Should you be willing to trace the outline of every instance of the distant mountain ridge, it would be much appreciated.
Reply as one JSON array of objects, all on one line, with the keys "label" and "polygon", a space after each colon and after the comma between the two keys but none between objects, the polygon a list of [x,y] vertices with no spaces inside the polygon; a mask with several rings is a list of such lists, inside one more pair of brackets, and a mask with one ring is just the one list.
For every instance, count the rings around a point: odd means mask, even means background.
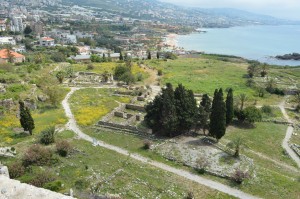
[{"label": "distant mountain ridge", "polygon": [[204,8],[190,8],[182,7],[168,3],[161,2],[156,0],[85,0],[63,0],[63,2],[71,5],[90,6],[100,8],[106,11],[115,12],[113,13],[119,14],[125,17],[129,17],[141,19],[156,20],[179,25],[188,25],[196,27],[226,27],[248,25],[271,25],[294,24],[300,24],[299,22],[288,20],[279,19],[266,15],[256,14],[241,10],[229,8],[203,9]]}]

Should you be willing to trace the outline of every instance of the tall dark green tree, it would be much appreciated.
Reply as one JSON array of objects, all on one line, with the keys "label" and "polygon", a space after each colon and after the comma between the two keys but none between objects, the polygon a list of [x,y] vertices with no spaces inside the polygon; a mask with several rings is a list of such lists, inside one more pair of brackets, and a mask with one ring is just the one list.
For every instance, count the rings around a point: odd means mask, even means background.
[{"label": "tall dark green tree", "polygon": [[150,60],[151,60],[152,56],[151,58],[151,51],[148,51],[147,59]]},{"label": "tall dark green tree", "polygon": [[182,132],[189,131],[195,123],[197,111],[197,107],[196,100],[195,100],[193,92],[190,90],[186,90],[184,86],[181,84],[179,84],[174,93],[176,110],[179,122],[178,128],[177,129]]},{"label": "tall dark green tree", "polygon": [[212,105],[212,109],[210,117],[210,130],[209,128],[210,135],[217,139],[217,141],[225,135],[226,129],[226,105],[223,98],[223,93],[222,89],[217,90],[216,88],[214,95],[214,97]]},{"label": "tall dark green tree", "polygon": [[20,123],[24,130],[25,131],[29,131],[30,135],[32,135],[32,130],[35,128],[34,121],[31,115],[30,111],[27,106],[26,108],[23,101],[19,101],[20,117]]},{"label": "tall dark green tree", "polygon": [[156,55],[157,59],[160,59],[160,53],[157,51]]},{"label": "tall dark green tree", "polygon": [[233,94],[233,89],[230,88],[227,94],[226,101],[226,123],[227,127],[233,120],[234,114],[234,109]]},{"label": "tall dark green tree", "polygon": [[178,118],[177,116],[175,103],[174,92],[172,85],[169,83],[165,86],[167,86],[162,92],[162,96],[163,102],[162,100],[161,115],[162,113],[161,117],[162,127],[163,127],[161,131],[163,135],[172,137],[176,135],[177,135]]},{"label": "tall dark green tree", "polygon": [[204,107],[203,107],[200,105],[198,109],[197,117],[197,121],[196,132],[198,129],[202,129],[204,136],[206,131],[209,127],[209,113],[205,111]]},{"label": "tall dark green tree", "polygon": [[32,31],[32,30],[30,26],[26,26],[24,30],[24,34],[27,35],[29,35]]},{"label": "tall dark green tree", "polygon": [[211,103],[212,103],[210,98],[209,98],[208,94],[204,94],[202,97],[202,99],[200,103],[200,104],[204,109],[208,114],[211,110]]},{"label": "tall dark green tree", "polygon": [[120,53],[119,60],[124,60],[122,53],[121,51]]}]

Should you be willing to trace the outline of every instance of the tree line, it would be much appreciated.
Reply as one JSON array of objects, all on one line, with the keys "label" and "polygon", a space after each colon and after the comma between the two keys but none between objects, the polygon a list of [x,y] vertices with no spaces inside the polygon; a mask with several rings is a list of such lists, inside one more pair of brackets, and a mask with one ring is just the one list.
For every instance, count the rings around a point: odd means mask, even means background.
[{"label": "tree line", "polygon": [[148,126],[153,129],[153,131],[156,135],[172,137],[185,133],[193,129],[197,131],[202,128],[204,135],[206,130],[209,130],[209,135],[217,139],[218,140],[225,135],[227,125],[229,125],[232,121],[234,116],[233,95],[233,90],[229,89],[227,94],[226,101],[224,101],[223,93],[222,89],[215,89],[213,100],[206,94],[203,95],[199,107],[197,104],[193,91],[186,89],[181,83],[174,90],[172,84],[167,83],[165,88],[163,88],[161,94],[155,97],[156,98],[145,107],[147,113],[145,117],[145,121]]}]

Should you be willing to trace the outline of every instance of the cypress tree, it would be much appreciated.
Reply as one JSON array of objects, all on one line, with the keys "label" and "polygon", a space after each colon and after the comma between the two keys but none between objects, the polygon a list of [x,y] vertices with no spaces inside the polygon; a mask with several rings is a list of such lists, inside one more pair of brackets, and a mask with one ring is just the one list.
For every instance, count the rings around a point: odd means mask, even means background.
[{"label": "cypress tree", "polygon": [[166,89],[163,89],[162,94],[162,98],[161,117],[162,130],[161,131],[163,135],[172,137],[173,136],[177,134],[178,119],[177,118],[175,102],[174,95],[174,91],[172,85],[169,83],[168,82]]},{"label": "cypress tree", "polygon": [[158,60],[159,58],[160,60],[160,53],[158,51],[156,55]]},{"label": "cypress tree", "polygon": [[210,134],[218,140],[225,135],[226,129],[226,105],[223,98],[223,93],[222,89],[219,89],[219,92],[216,88],[214,95],[214,97],[212,105],[212,111],[210,117]]},{"label": "cypress tree", "polygon": [[161,128],[162,130],[161,118],[162,100],[163,102],[162,97],[161,95],[157,95],[154,100],[147,105],[145,107],[146,112],[145,119],[146,124],[155,132],[158,132]]},{"label": "cypress tree", "polygon": [[122,53],[121,51],[120,53],[119,60],[124,60]]},{"label": "cypress tree", "polygon": [[26,106],[25,108],[24,102],[20,101],[19,100],[20,116],[20,123],[24,130],[25,131],[29,131],[30,135],[32,135],[32,130],[35,128],[34,121],[31,115],[30,111]]},{"label": "cypress tree", "polygon": [[148,51],[148,54],[147,59],[150,60],[151,60],[152,56],[151,58],[151,51]]},{"label": "cypress tree", "polygon": [[202,99],[200,103],[200,104],[204,109],[208,114],[211,110],[211,103],[212,103],[210,98],[209,98],[208,94],[204,94],[202,97]]},{"label": "cypress tree", "polygon": [[195,122],[197,110],[197,105],[194,96],[193,92],[190,90],[186,90],[184,86],[181,85],[183,84],[179,84],[174,93],[175,99],[176,110],[179,122],[178,129],[180,131],[189,131]]},{"label": "cypress tree", "polygon": [[234,113],[233,96],[233,90],[230,88],[227,95],[226,100],[226,124],[227,126],[233,121]]}]

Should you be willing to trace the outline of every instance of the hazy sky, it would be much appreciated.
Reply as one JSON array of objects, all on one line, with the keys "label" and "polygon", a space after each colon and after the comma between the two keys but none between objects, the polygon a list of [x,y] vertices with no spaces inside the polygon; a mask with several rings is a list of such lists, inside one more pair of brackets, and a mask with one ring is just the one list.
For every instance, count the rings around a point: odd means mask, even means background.
[{"label": "hazy sky", "polygon": [[207,8],[235,8],[249,11],[257,13],[266,14],[281,18],[294,19],[300,20],[300,0],[160,0],[162,1],[182,5],[187,6]]}]

